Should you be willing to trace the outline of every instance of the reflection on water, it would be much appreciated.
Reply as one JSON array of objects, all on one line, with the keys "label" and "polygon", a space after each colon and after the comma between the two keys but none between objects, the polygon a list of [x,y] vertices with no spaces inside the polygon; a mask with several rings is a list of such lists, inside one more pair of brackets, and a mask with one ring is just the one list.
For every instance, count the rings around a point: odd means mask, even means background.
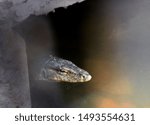
[{"label": "reflection on water", "polygon": [[[72,6],[67,9],[59,9],[54,13],[50,13],[49,17],[52,24],[51,30],[56,38],[50,40],[46,40],[46,45],[40,52],[51,51],[47,44],[54,42],[55,44],[55,49],[60,57],[65,58],[72,61],[80,67],[88,71],[93,77],[91,81],[86,83],[79,83],[75,84],[69,83],[46,83],[34,82],[32,84],[31,91],[34,107],[150,107],[150,83],[150,40],[150,5],[148,0],[110,0],[86,0],[85,2]],[[44,40],[41,35],[41,40],[39,48],[43,45]],[[29,43],[33,43],[33,39],[31,39]],[[36,41],[33,48],[38,44]],[[42,35],[42,27],[40,32]]]}]

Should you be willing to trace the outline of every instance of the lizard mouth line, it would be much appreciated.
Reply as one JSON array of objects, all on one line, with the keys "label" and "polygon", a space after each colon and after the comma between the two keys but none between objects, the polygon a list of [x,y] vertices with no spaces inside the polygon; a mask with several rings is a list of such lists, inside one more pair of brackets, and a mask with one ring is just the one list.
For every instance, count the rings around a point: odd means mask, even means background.
[{"label": "lizard mouth line", "polygon": [[50,55],[50,56],[47,61],[46,60],[42,67],[38,78],[40,80],[50,81],[69,82],[75,83],[76,82],[86,82],[91,80],[92,76],[86,71],[80,68],[70,61]]}]

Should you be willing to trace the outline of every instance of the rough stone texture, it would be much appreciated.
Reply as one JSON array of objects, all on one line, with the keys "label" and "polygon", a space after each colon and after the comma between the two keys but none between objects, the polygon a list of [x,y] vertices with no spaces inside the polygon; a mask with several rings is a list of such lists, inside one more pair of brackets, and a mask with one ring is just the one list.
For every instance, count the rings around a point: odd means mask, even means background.
[{"label": "rough stone texture", "polygon": [[0,75],[0,107],[30,107],[30,99],[29,84],[27,66],[27,60],[25,47],[25,43],[23,39],[16,33],[9,28],[1,28],[0,31]]},{"label": "rough stone texture", "polygon": [[5,22],[9,23],[11,25],[16,24],[14,23],[19,22],[25,19],[31,15],[40,15],[50,13],[48,12],[53,11],[56,9],[54,8],[63,7],[68,7],[66,6],[71,5],[76,2],[80,2],[84,0],[1,0],[0,3],[0,23],[3,24]]},{"label": "rough stone texture", "polygon": [[66,7],[76,2],[80,2],[84,0],[0,0],[0,107],[31,107],[30,92],[29,84],[28,71],[26,48],[25,42],[22,38],[22,37],[12,30],[11,27],[15,25],[15,24],[24,20],[30,16],[31,15],[39,15],[46,14],[51,11],[52,11],[56,8],[61,7]]}]

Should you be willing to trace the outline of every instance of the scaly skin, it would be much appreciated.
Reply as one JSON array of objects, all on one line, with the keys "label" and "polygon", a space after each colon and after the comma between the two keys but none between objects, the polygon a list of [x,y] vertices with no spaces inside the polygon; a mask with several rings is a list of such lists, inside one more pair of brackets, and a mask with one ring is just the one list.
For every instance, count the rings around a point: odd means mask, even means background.
[{"label": "scaly skin", "polygon": [[44,63],[41,69],[40,73],[38,77],[39,80],[44,80],[49,81],[53,80],[55,81],[70,82],[74,83],[75,82],[86,82],[90,80],[91,80],[92,77],[91,76],[88,72],[78,67],[70,61],[56,57],[52,56],[50,56],[48,60]]}]

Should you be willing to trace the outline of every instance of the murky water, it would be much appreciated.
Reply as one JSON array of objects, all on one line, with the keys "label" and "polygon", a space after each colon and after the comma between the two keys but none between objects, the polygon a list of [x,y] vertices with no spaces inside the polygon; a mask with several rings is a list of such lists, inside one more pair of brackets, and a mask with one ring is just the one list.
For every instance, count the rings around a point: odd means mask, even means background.
[{"label": "murky water", "polygon": [[[91,81],[86,83],[78,83],[74,84],[70,83],[34,83],[31,88],[33,103],[33,107],[150,107],[150,65],[150,15],[150,2],[147,0],[98,0],[87,0],[83,3],[74,5],[66,9],[61,8],[57,9],[55,13],[50,13],[49,16],[50,29],[53,35],[51,42],[55,43],[55,47],[51,49],[55,49],[56,55],[72,61],[80,67],[88,71],[93,77]],[[50,52],[50,48],[46,48],[48,50]]]}]

